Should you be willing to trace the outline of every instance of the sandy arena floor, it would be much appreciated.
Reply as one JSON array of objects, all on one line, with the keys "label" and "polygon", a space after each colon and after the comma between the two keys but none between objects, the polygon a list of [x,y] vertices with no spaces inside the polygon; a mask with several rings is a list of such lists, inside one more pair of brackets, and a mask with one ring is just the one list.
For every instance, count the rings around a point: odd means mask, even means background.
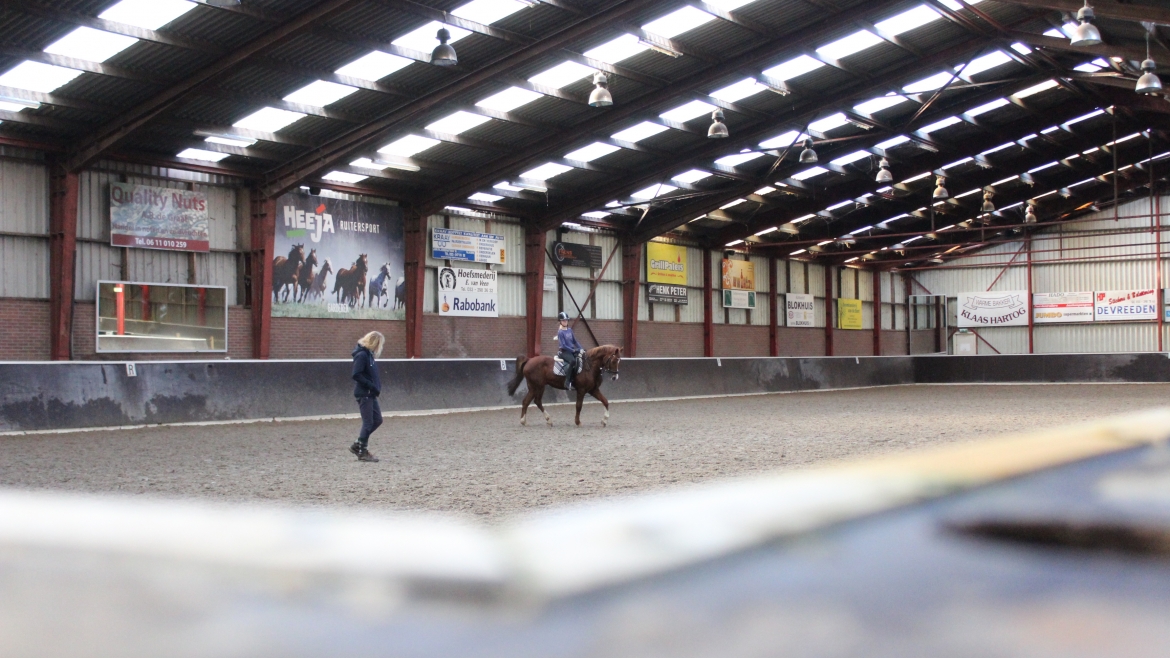
[{"label": "sandy arena floor", "polygon": [[1170,385],[1050,385],[1042,386],[918,386],[685,401],[615,404],[609,428],[600,427],[601,406],[586,406],[581,429],[573,426],[571,407],[549,407],[556,426],[550,430],[533,407],[528,428],[519,426],[517,410],[390,418],[370,442],[380,464],[357,463],[347,449],[360,424],[356,421],[303,422],[144,429],[0,438],[0,487],[142,494],[234,500],[268,500],[302,504],[367,505],[385,508],[457,511],[496,518],[520,510],[594,496],[611,495],[768,470],[799,467],[845,457],[903,450],[1049,426],[1170,404]]}]

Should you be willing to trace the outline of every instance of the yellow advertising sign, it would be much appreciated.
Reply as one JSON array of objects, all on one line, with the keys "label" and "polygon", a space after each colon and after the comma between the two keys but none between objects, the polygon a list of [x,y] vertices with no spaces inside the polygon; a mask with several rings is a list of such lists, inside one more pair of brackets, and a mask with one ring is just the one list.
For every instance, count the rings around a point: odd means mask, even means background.
[{"label": "yellow advertising sign", "polygon": [[686,247],[650,241],[647,245],[647,281],[651,283],[665,283],[686,286],[687,279]]},{"label": "yellow advertising sign", "polygon": [[754,263],[749,261],[723,259],[722,264],[722,288],[726,290],[744,290],[755,291]]},{"label": "yellow advertising sign", "polygon": [[838,328],[843,329],[863,329],[863,305],[861,300],[853,299],[837,299],[838,321]]}]

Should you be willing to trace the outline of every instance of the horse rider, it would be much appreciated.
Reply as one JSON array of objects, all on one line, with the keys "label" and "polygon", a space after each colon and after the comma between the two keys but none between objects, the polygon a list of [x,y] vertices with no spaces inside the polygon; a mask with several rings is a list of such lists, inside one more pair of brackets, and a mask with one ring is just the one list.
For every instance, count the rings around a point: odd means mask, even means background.
[{"label": "horse rider", "polygon": [[577,372],[579,359],[583,357],[584,349],[577,340],[572,329],[569,325],[569,315],[563,311],[558,314],[558,320],[560,327],[557,334],[557,339],[559,347],[558,357],[566,363],[565,378],[565,388],[570,391],[573,387],[573,380]]}]

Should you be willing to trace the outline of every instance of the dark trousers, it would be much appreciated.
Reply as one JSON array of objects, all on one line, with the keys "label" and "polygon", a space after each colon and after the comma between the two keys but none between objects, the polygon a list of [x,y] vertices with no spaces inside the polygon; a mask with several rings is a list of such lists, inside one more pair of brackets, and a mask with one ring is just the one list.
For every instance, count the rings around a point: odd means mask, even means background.
[{"label": "dark trousers", "polygon": [[565,376],[565,380],[566,384],[570,384],[575,376],[577,367],[577,356],[573,351],[563,349],[559,351],[558,356],[566,363]]},{"label": "dark trousers", "polygon": [[383,422],[382,412],[377,397],[371,396],[357,398],[362,420],[362,427],[359,435],[358,440],[362,447],[367,447],[370,434],[372,434]]}]

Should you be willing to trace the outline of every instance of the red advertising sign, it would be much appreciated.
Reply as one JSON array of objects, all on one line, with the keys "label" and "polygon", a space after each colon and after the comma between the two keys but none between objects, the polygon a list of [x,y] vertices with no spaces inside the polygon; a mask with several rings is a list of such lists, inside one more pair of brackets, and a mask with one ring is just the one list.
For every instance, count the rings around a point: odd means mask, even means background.
[{"label": "red advertising sign", "polygon": [[210,252],[208,203],[205,195],[195,191],[118,183],[110,183],[111,246],[199,252]]}]

